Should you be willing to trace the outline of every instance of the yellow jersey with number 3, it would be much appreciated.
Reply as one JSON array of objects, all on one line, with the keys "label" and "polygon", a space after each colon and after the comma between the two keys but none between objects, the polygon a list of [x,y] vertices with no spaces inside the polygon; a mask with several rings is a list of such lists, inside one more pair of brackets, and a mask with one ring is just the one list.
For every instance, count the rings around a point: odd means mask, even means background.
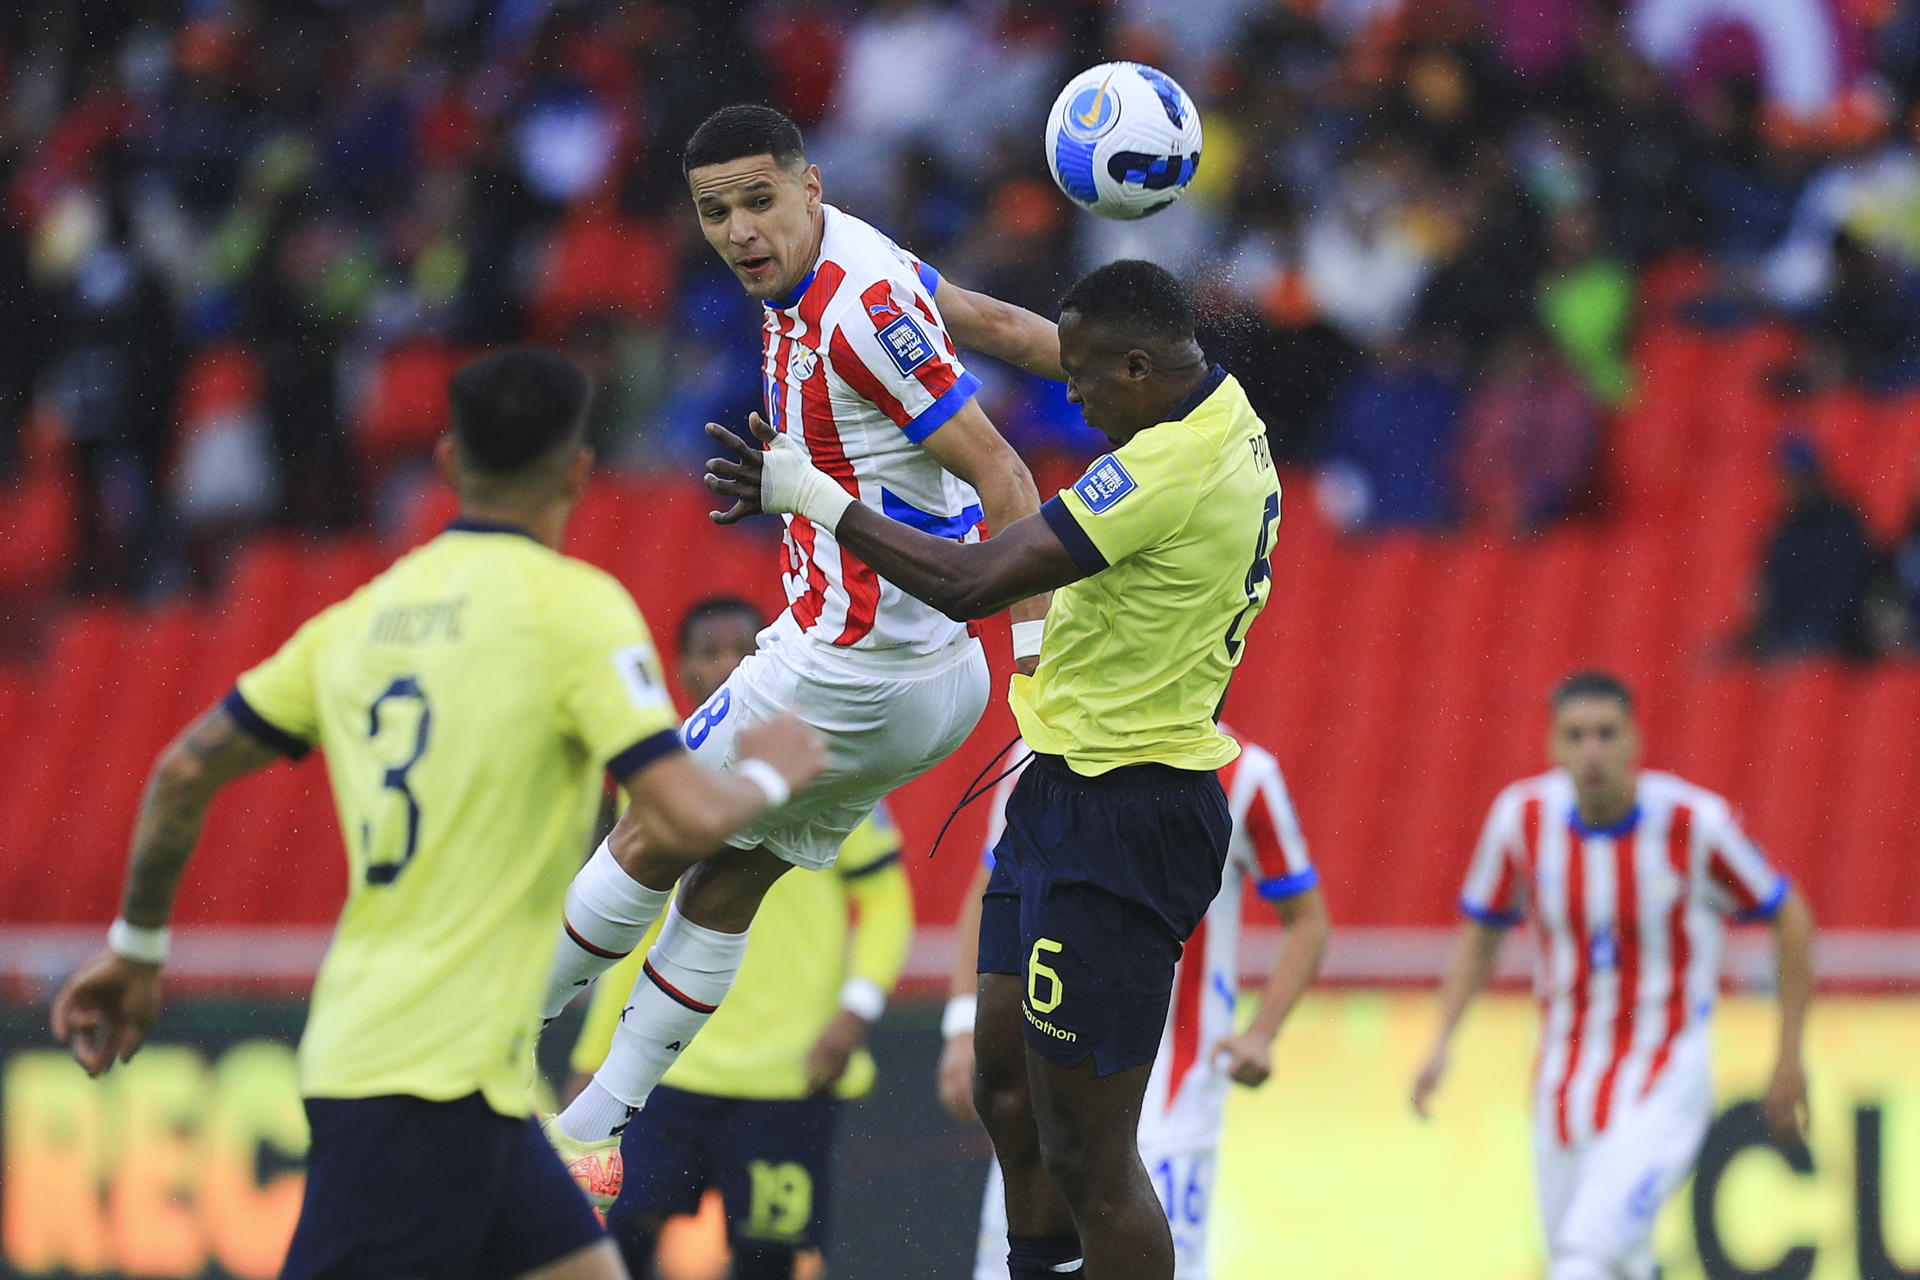
[{"label": "yellow jersey with number 3", "polygon": [[1263,425],[1236,380],[1214,365],[1200,387],[1167,418],[1094,462],[1079,480],[1042,506],[1043,516],[1087,576],[1055,592],[1046,622],[1040,661],[1032,677],[1013,676],[1010,701],[1022,734],[1033,751],[1064,757],[1074,771],[1092,777],[1122,766],[1151,762],[1192,770],[1214,770],[1234,760],[1239,748],[1214,722],[1232,670],[1242,658],[1247,630],[1267,600],[1271,581],[1267,558],[1280,513],[1280,491]]},{"label": "yellow jersey with number 3", "polygon": [[318,744],[324,753],[349,861],[349,895],[315,985],[299,1058],[302,1092],[311,1097],[413,1096],[443,1101],[481,1092],[494,1110],[513,1117],[528,1114],[531,1048],[567,885],[587,851],[607,769],[624,778],[677,746],[677,722],[642,615],[616,580],[511,528],[463,520],[303,626],[276,655],[241,676],[226,706],[250,733],[292,756]]}]

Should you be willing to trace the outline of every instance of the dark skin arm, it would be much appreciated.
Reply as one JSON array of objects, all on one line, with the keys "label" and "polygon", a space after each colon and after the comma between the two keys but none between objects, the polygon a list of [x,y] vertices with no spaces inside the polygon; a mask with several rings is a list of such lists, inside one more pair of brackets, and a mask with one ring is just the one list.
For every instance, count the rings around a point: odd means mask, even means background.
[{"label": "dark skin arm", "polygon": [[[849,507],[832,532],[836,539],[883,577],[957,621],[985,618],[1027,598],[1042,594],[1085,577],[1051,527],[1037,514],[1020,518],[985,542],[963,545],[908,527],[857,503]],[[734,459],[710,459],[707,483],[714,492],[735,499],[733,507],[714,516],[717,523],[731,523],[760,512],[762,453],[723,427],[709,423],[706,432],[734,455]],[[764,440],[772,439],[772,431],[755,421],[755,431]]]},{"label": "dark skin arm", "polygon": [[[277,752],[250,736],[223,707],[215,706],[200,717],[165,749],[151,772],[136,821],[121,914],[132,925],[154,929],[166,925],[181,877],[197,842],[208,805],[219,790],[242,775],[280,758]],[[161,968],[103,951],[70,977],[56,997],[50,1015],[52,1033],[61,1044],[70,1043],[76,1059],[93,1077],[132,1057],[159,1016]]]}]

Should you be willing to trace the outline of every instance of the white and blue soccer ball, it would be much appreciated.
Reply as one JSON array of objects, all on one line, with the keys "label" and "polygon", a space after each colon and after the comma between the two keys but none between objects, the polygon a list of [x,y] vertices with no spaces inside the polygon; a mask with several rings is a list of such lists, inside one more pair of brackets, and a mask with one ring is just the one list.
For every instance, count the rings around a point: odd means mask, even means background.
[{"label": "white and blue soccer ball", "polygon": [[1180,198],[1199,166],[1202,141],[1200,118],[1190,97],[1173,78],[1150,66],[1132,62],[1112,62],[1091,67],[1069,82],[1053,104],[1046,128],[1046,159],[1054,180],[1072,201],[1095,214],[1118,220],[1137,219],[1159,211]]}]

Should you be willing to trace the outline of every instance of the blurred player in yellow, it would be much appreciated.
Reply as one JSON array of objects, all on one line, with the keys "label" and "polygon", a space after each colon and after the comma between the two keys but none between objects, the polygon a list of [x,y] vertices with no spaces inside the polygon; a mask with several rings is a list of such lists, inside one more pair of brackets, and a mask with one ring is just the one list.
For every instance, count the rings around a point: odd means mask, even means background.
[{"label": "blurred player in yellow", "polygon": [[[914,924],[910,885],[900,861],[900,837],[882,805],[848,836],[831,868],[783,876],[771,887],[758,910],[737,981],[709,1023],[667,1070],[661,1083],[621,1135],[624,1183],[607,1216],[609,1229],[634,1275],[649,1276],[657,1234],[668,1216],[695,1212],[707,1187],[720,1190],[733,1257],[732,1280],[790,1280],[799,1250],[824,1251],[830,1198],[830,1151],[841,1101],[869,1091],[875,1068],[863,1044],[904,964]],[[678,679],[693,704],[704,703],[754,649],[765,620],[744,600],[716,597],[693,607],[680,629]],[[600,981],[572,1058],[576,1092],[602,1064],[652,936]]]},{"label": "blurred player in yellow", "polygon": [[[70,978],[52,1005],[53,1032],[93,1076],[134,1055],[157,1018],[170,908],[210,800],[227,783],[278,758],[323,748],[349,861],[349,894],[315,987],[298,1062],[312,1135],[305,1195],[283,1277],[618,1277],[624,1270],[578,1191],[529,1116],[528,1081],[555,915],[590,840],[604,772],[621,782],[649,839],[694,853],[711,849],[769,809],[767,788],[702,768],[680,747],[674,711],[640,612],[614,579],[556,550],[592,468],[582,432],[592,387],[577,367],[549,351],[502,351],[464,367],[451,379],[452,430],[437,459],[461,499],[461,515],[443,533],[310,622],[171,743],[154,766],[136,823],[121,914],[108,933],[108,949]],[[744,749],[794,787],[816,775],[824,756],[811,732],[791,720],[767,723]]]}]

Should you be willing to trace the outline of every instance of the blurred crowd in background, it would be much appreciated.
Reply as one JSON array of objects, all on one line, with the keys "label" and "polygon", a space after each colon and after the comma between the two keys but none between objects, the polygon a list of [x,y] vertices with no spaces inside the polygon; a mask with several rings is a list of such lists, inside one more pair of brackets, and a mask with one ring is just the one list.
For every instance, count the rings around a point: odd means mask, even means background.
[{"label": "blurred crowd in background", "polygon": [[[759,313],[697,235],[678,166],[681,144],[707,111],[734,100],[769,100],[802,124],[831,201],[871,221],[955,280],[1046,313],[1078,273],[1117,256],[1149,256],[1180,271],[1204,302],[1206,346],[1241,378],[1325,516],[1351,530],[1472,527],[1525,537],[1560,519],[1604,516],[1608,426],[1636,393],[1635,335],[1655,325],[1791,324],[1802,341],[1771,377],[1784,404],[1838,385],[1892,398],[1920,385],[1920,11],[1897,3],[1779,0],[1774,31],[1690,27],[1688,0],[417,0],[102,0],[9,7],[0,28],[0,513],[11,478],[56,452],[78,476],[78,547],[64,591],[156,597],[215,586],[231,542],[263,526],[322,531],[404,528],[445,416],[444,377],[476,349],[520,340],[556,344],[587,366],[601,385],[590,428],[603,460],[623,469],[696,473],[706,420],[738,423],[758,402]],[[1879,544],[1831,483],[1812,438],[1789,434],[1777,452],[1790,503],[1756,576],[1755,651],[1870,653],[1912,646],[1920,628],[1920,521]],[[1078,68],[1115,57],[1150,62],[1180,78],[1204,112],[1205,156],[1187,199],[1143,223],[1105,223],[1068,205],[1044,169],[1041,126],[1056,90]],[[1058,387],[977,360],[991,418],[1028,456],[1085,459],[1100,447]]]}]

